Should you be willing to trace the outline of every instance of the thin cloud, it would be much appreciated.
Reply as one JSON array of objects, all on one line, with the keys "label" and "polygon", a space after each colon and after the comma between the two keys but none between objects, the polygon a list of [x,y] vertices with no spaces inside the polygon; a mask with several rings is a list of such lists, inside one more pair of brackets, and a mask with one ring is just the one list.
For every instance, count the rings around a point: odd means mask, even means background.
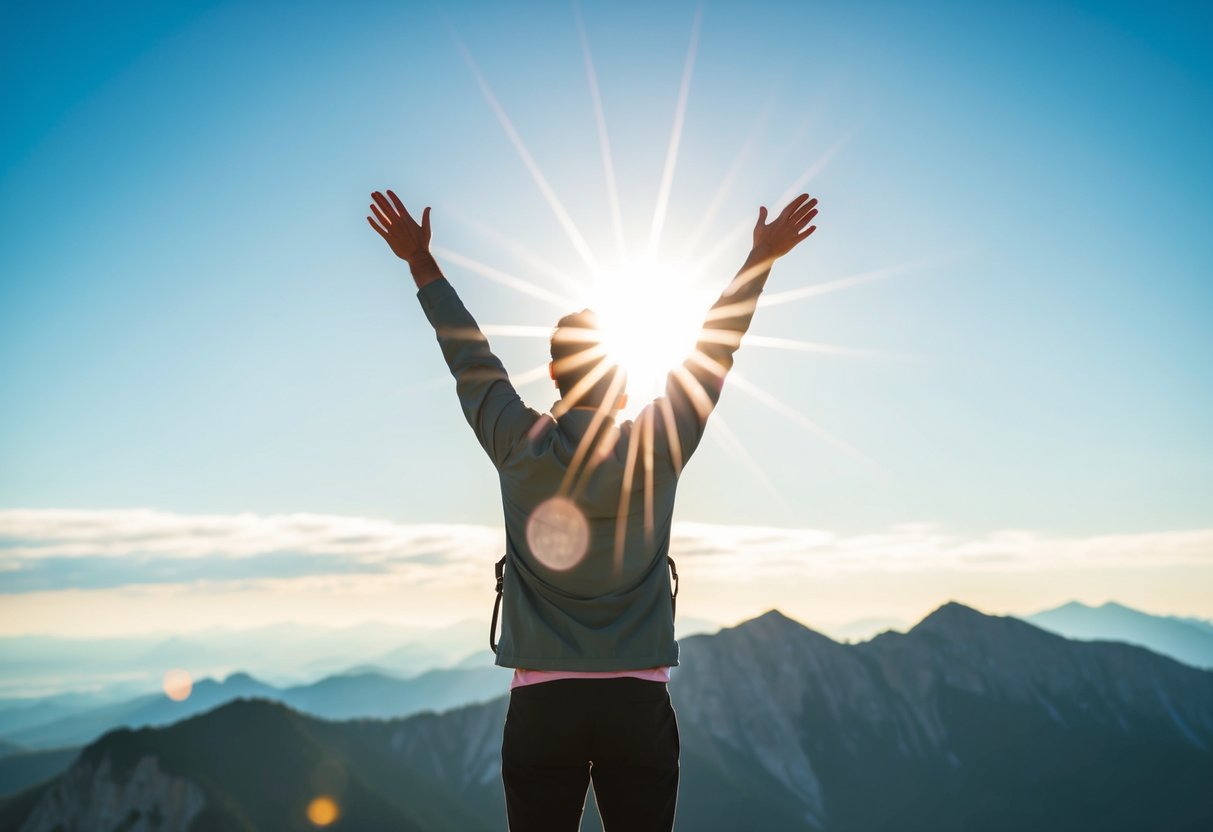
[{"label": "thin cloud", "polygon": [[[295,583],[323,579],[345,585],[370,580],[405,586],[482,583],[484,569],[503,552],[504,534],[499,528],[446,524],[404,524],[381,519],[319,514],[181,514],[144,509],[100,510],[0,510],[0,595],[76,589],[85,590],[171,584],[237,587],[266,582]],[[836,574],[949,570],[992,572],[1173,565],[1213,565],[1213,529],[1113,535],[1061,536],[1026,530],[1000,530],[982,534],[963,534],[929,522],[913,522],[872,533],[846,534],[826,530],[677,523],[670,548],[681,569],[705,581],[791,579]]]},{"label": "thin cloud", "polygon": [[268,579],[361,574],[402,577],[418,582],[445,577],[457,578],[483,565],[487,556],[501,552],[505,537],[501,531],[475,526],[431,524],[410,525],[368,518],[312,514],[260,515],[249,513],[229,515],[187,515],[143,509],[123,510],[0,510],[0,593],[14,593],[66,589],[95,589],[159,583],[240,582]]}]

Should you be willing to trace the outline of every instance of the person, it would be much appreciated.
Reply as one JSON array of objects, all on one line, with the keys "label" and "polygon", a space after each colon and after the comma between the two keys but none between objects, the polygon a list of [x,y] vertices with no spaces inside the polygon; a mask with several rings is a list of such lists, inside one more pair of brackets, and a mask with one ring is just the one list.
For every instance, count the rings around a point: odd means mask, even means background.
[{"label": "person", "polygon": [[370,225],[409,266],[421,304],[451,372],[464,415],[499,474],[506,533],[506,558],[498,583],[502,617],[496,664],[514,669],[501,753],[508,826],[512,832],[571,832],[578,829],[591,780],[605,832],[641,832],[672,829],[676,809],[680,747],[677,721],[668,693],[669,669],[678,663],[671,584],[669,549],[675,490],[684,465],[697,448],[774,262],[816,231],[817,200],[802,193],[768,224],[766,207],[760,207],[749,257],[707,314],[696,348],[683,364],[670,369],[664,392],[631,420],[614,423],[625,401],[626,377],[603,348],[592,309],[565,316],[552,332],[550,372],[561,396],[546,415],[524,405],[487,340],[430,253],[430,207],[417,223],[393,191],[372,193]]}]

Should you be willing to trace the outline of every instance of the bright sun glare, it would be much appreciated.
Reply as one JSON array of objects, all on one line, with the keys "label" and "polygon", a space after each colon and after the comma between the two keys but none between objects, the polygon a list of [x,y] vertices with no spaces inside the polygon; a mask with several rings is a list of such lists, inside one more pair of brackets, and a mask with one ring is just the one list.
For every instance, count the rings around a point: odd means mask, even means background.
[{"label": "bright sun glare", "polygon": [[[709,308],[724,286],[721,258],[742,245],[754,221],[752,214],[741,218],[730,230],[713,234],[713,222],[752,143],[757,137],[760,120],[720,181],[716,193],[705,205],[697,227],[679,247],[697,257],[690,265],[662,258],[663,239],[698,43],[702,6],[696,9],[647,242],[626,239],[608,129],[588,37],[578,12],[577,26],[602,157],[606,199],[619,267],[603,267],[602,252],[593,249],[539,166],[466,45],[455,33],[455,41],[485,100],[580,259],[587,281],[568,280],[570,269],[554,265],[514,240],[507,245],[533,268],[552,276],[561,286],[557,291],[505,272],[454,251],[434,248],[435,254],[476,274],[568,313],[586,306],[597,312],[603,345],[609,358],[626,369],[628,401],[621,418],[635,418],[645,406],[664,393],[668,374],[693,355]],[[856,459],[869,463],[867,457],[771,393],[733,371],[731,386]],[[764,295],[763,306],[803,300],[900,273],[906,266],[894,266]],[[745,342],[755,347],[802,353],[875,355],[875,351],[749,333]],[[711,434],[733,456],[741,460],[775,493],[775,489],[747,448],[717,414]],[[846,133],[799,174],[784,194],[770,204],[777,211],[803,189],[850,137]],[[485,336],[533,338],[546,346],[552,328],[500,322],[481,326]],[[547,540],[578,540],[575,524],[566,524],[562,508],[557,505],[535,532]],[[515,388],[550,383],[547,357],[540,363],[510,376]],[[571,469],[594,463],[583,440]],[[650,457],[642,453],[639,464],[651,464]],[[500,240],[505,236],[488,228],[489,235]],[[552,568],[568,568],[566,558]],[[628,253],[644,249],[644,257]],[[711,235],[715,241],[701,246]],[[563,485],[560,497],[568,496]]]},{"label": "bright sun glare", "polygon": [[710,293],[696,287],[694,276],[678,264],[658,261],[638,261],[616,271],[606,271],[596,274],[590,307],[598,314],[603,344],[609,359],[623,367],[627,374],[628,405],[622,413],[627,417],[634,416],[650,401],[663,393],[667,374],[691,355],[711,301]]}]

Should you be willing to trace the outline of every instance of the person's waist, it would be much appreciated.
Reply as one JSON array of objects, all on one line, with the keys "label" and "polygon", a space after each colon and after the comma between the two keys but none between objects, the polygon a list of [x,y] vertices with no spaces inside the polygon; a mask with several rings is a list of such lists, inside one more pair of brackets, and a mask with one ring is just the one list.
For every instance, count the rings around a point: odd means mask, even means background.
[{"label": "person's waist", "polygon": [[597,679],[630,678],[667,684],[670,680],[670,668],[666,666],[648,668],[611,671],[538,670],[515,668],[510,690],[528,685],[565,679]]}]

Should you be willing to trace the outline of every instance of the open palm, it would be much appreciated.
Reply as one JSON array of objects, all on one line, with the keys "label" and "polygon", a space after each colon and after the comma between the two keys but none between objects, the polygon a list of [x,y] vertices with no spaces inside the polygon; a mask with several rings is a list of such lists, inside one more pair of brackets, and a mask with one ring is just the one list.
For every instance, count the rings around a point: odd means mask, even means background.
[{"label": "open palm", "polygon": [[392,190],[387,190],[387,197],[377,191],[372,193],[373,203],[369,206],[375,217],[367,217],[368,222],[388,243],[394,253],[403,260],[410,261],[428,252],[428,248],[431,236],[429,206],[424,209],[420,226],[412,217]]},{"label": "open palm", "polygon": [[754,230],[753,240],[754,250],[771,259],[782,257],[816,230],[816,226],[810,224],[817,214],[817,198],[810,199],[808,194],[802,194],[790,202],[771,223],[766,224],[767,212],[766,207],[760,207],[758,220]]}]

